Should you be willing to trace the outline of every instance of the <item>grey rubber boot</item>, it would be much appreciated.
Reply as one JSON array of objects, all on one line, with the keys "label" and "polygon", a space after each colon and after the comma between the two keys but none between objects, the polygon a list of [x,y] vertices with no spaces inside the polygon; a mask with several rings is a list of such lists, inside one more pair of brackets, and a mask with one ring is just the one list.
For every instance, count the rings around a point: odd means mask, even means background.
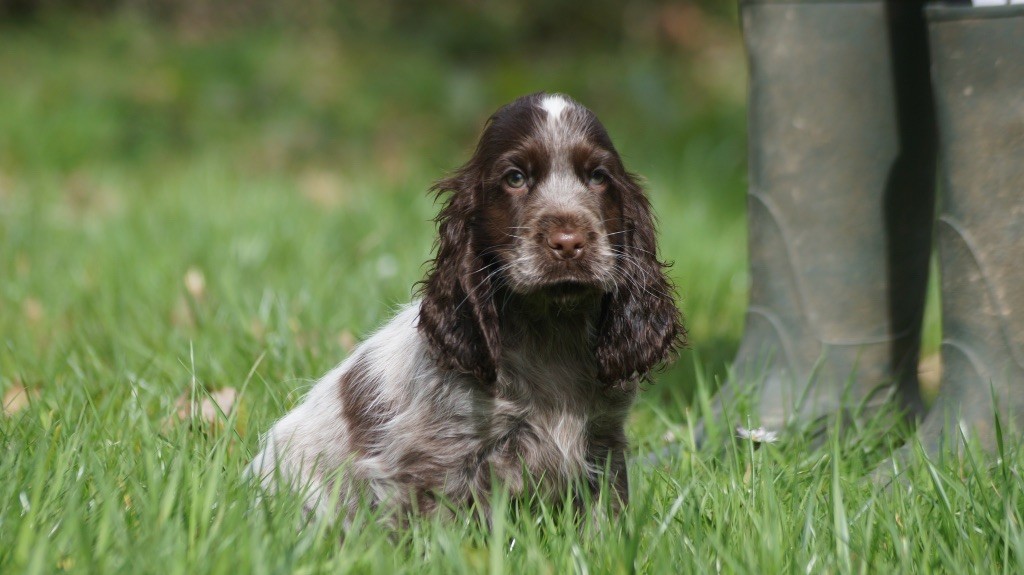
[{"label": "grey rubber boot", "polygon": [[[927,37],[920,2],[741,0],[740,8],[749,64],[749,183],[748,206],[751,289],[745,329],[732,374],[712,406],[719,424],[781,429],[791,424],[810,425],[897,398],[910,414],[921,410],[916,373],[934,214],[935,132],[928,69]],[[697,443],[704,441],[705,423],[697,426]]]},{"label": "grey rubber boot", "polygon": [[[933,456],[944,446],[959,448],[963,437],[993,451],[996,447],[996,413],[1005,434],[1015,446],[1024,422],[1024,5],[984,8],[928,7],[928,15],[933,62],[933,82],[940,128],[942,193],[937,229],[940,258],[943,338],[941,353],[943,368],[939,398],[917,432],[923,446]],[[896,459],[906,455],[913,446],[906,446]]]}]

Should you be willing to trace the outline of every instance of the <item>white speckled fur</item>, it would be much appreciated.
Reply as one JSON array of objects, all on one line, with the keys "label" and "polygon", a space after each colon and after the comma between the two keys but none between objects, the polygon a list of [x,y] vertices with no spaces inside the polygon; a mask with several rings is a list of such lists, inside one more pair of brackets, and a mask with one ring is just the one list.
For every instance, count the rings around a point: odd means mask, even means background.
[{"label": "white speckled fur", "polygon": [[[359,497],[350,487],[366,485],[373,501],[405,509],[412,505],[402,458],[425,450],[435,463],[429,473],[451,472],[438,496],[458,502],[469,497],[479,501],[486,498],[485,487],[478,478],[462,477],[468,455],[487,452],[486,444],[509,433],[512,422],[525,421],[536,431],[535,446],[522,461],[496,457],[488,463],[514,492],[523,490],[522,465],[538,480],[541,492],[549,496],[564,494],[574,480],[597,477],[604,464],[588,460],[587,443],[588,425],[610,418],[621,423],[632,401],[632,394],[599,394],[585,354],[562,349],[556,342],[525,337],[509,348],[508,363],[501,369],[498,398],[490,397],[469,377],[439,370],[428,358],[425,339],[416,329],[418,302],[413,302],[359,346],[347,360],[322,377],[298,406],[277,422],[263,439],[263,448],[248,468],[272,492],[282,478],[292,488],[306,491],[308,507],[319,515],[334,516],[340,510],[327,507],[335,478],[343,477],[341,508],[351,510]],[[380,452],[370,456],[355,452],[350,444],[340,389],[347,371],[359,362],[378,384],[374,403],[387,403],[397,408],[392,418],[385,422]]]},{"label": "white speckled fur", "polygon": [[[403,512],[442,512],[448,503],[463,507],[477,505],[486,512],[494,479],[516,495],[538,494],[550,504],[580,504],[583,492],[595,494],[605,480],[612,489],[614,508],[628,501],[624,423],[640,379],[667,357],[683,330],[662,265],[656,258],[653,223],[645,196],[625,168],[593,113],[564,96],[539,94],[524,97],[496,112],[472,160],[437,188],[452,193],[439,215],[439,248],[419,301],[409,304],[314,385],[302,402],[273,426],[248,470],[269,492],[282,486],[304,492],[308,511],[328,517],[348,517],[362,498],[399,520]],[[524,173],[530,193],[504,180],[510,169]],[[576,235],[577,251],[567,255],[564,246],[551,241],[560,235]]]}]

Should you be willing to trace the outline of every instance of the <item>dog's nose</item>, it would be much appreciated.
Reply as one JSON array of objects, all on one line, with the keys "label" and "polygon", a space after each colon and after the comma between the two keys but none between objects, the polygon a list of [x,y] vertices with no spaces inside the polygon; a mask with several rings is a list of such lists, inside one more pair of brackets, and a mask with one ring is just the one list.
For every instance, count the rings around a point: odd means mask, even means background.
[{"label": "dog's nose", "polygon": [[586,243],[584,234],[577,230],[564,229],[549,234],[547,238],[547,244],[553,251],[557,257],[566,260],[577,258],[581,254]]}]

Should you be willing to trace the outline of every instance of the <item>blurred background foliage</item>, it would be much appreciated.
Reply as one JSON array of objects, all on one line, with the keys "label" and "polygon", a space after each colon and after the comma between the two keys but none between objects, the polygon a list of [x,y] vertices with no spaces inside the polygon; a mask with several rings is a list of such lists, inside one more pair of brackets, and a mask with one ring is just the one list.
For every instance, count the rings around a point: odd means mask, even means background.
[{"label": "blurred background foliage", "polygon": [[642,39],[694,46],[699,42],[704,16],[721,20],[734,18],[735,4],[722,0],[594,0],[584,3],[561,0],[521,0],[517,2],[503,2],[495,0],[387,0],[355,2],[351,1],[311,0],[284,3],[271,0],[0,0],[0,15],[24,22],[59,14],[73,14],[101,17],[130,12],[140,17],[194,33],[214,33],[229,28],[272,25],[305,28],[331,28],[342,34],[364,33],[396,35],[401,38],[425,41],[453,56],[487,56],[511,50],[523,50],[524,42],[536,50],[554,47],[592,48],[617,44],[627,39]]},{"label": "blurred background foliage", "polygon": [[[489,113],[517,96],[537,91],[565,92],[592,108],[605,123],[630,169],[642,175],[660,218],[662,256],[677,263],[673,270],[695,347],[713,377],[720,375],[739,340],[746,296],[744,63],[734,3],[720,0],[544,1],[426,0],[358,2],[235,0],[0,0],[0,278],[1,384],[70,380],[66,358],[86,350],[113,368],[90,377],[92,393],[105,394],[103,381],[156,362],[164,380],[180,382],[182,358],[195,346],[201,379],[212,387],[236,380],[264,350],[272,353],[257,375],[272,389],[290,388],[286,380],[320,374],[410,295],[429,255],[436,207],[426,193],[433,181],[466,160]],[[701,371],[687,357],[662,379],[661,396],[691,389]],[[196,302],[181,280],[192,271],[202,272],[209,289],[205,300]],[[174,396],[157,387],[153,400]]]},{"label": "blurred background foliage", "polygon": [[535,0],[511,2],[465,0],[342,2],[320,0],[290,3],[259,0],[0,0],[3,85],[34,82],[34,88],[20,91],[17,119],[33,113],[40,122],[5,127],[0,161],[14,166],[44,163],[68,169],[103,161],[143,162],[194,153],[198,148],[236,147],[236,159],[264,169],[291,168],[321,163],[366,166],[367,160],[401,172],[397,159],[414,156],[450,167],[452,154],[465,149],[496,106],[524,93],[540,90],[568,92],[617,125],[613,134],[666,163],[678,158],[695,139],[720,153],[726,173],[742,169],[741,115],[743,71],[730,1],[670,2],[597,0],[585,3]]}]

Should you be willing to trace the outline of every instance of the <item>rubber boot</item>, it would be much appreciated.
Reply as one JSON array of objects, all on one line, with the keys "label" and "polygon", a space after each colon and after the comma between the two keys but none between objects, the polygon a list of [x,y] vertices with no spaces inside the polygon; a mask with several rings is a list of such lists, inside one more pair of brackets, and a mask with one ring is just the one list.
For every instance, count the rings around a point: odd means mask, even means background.
[{"label": "rubber boot", "polygon": [[[938,400],[917,432],[921,443],[931,456],[947,446],[958,451],[965,439],[991,451],[997,449],[996,414],[1003,433],[1017,444],[1017,423],[1024,423],[1024,203],[1024,5],[982,8],[931,6],[927,9],[933,58],[933,81],[940,130],[942,194],[937,230],[940,258],[943,338],[941,350],[943,369]],[[905,458],[914,445],[907,445],[895,459]]]},{"label": "rubber boot", "polygon": [[[741,0],[740,9],[749,63],[749,182],[748,205],[751,289],[745,331],[730,377],[712,407],[720,424],[780,429],[792,424],[825,424],[831,417],[880,404],[895,396],[908,413],[917,414],[921,407],[916,373],[934,219],[935,129],[928,71],[927,38],[921,2]],[[705,424],[697,425],[697,444],[704,442]]]}]

